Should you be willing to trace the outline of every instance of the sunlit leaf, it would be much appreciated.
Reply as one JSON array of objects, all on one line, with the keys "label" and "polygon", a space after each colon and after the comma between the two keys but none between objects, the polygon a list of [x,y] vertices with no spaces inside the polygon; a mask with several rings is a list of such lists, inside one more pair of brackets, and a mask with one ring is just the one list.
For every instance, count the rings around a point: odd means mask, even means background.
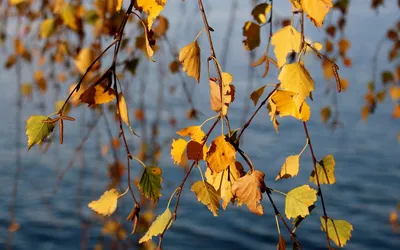
[{"label": "sunlit leaf", "polygon": [[308,215],[309,211],[308,207],[314,204],[317,199],[317,191],[309,186],[308,185],[304,185],[293,189],[287,193],[286,197],[285,212],[288,219],[293,218],[300,216],[304,217]]},{"label": "sunlit leaf", "polygon": [[154,222],[153,222],[148,230],[144,236],[139,240],[139,244],[140,244],[149,240],[154,236],[156,236],[160,234],[165,230],[163,229],[167,230],[172,224],[172,214],[169,208],[167,208],[162,214],[158,216]]},{"label": "sunlit leaf", "polygon": [[206,205],[211,212],[212,212],[214,216],[218,216],[219,202],[220,198],[221,198],[219,193],[215,190],[213,186],[207,182],[203,182],[202,180],[196,182],[192,185],[191,189],[196,195],[198,199],[198,201],[200,201],[205,205]]},{"label": "sunlit leaf", "polygon": [[216,139],[212,141],[211,145],[207,153],[206,158],[207,166],[214,172],[218,173],[228,168],[229,165],[234,165],[236,161],[236,153],[235,149],[226,139],[224,135],[219,135]]},{"label": "sunlit leaf", "polygon": [[[278,90],[272,95],[270,99],[270,103],[271,107],[275,109],[275,111],[279,111],[280,117],[287,116],[291,116],[303,121],[308,121],[310,117],[310,109],[306,102],[302,102],[301,106],[297,106],[294,99],[296,93],[289,91]],[[270,115],[276,116],[276,113],[271,113],[270,111]]]},{"label": "sunlit leaf", "polygon": [[117,109],[117,113],[120,114],[121,118],[121,119],[129,128],[132,133],[135,134],[135,133],[130,123],[129,116],[128,108],[124,97],[121,91],[118,95],[118,102],[119,108]]},{"label": "sunlit leaf", "polygon": [[321,229],[326,232],[326,224],[327,224],[329,238],[338,246],[341,247],[345,246],[346,242],[351,238],[351,231],[353,231],[353,226],[348,222],[344,220],[334,220],[328,217],[327,219],[327,223],[325,222],[325,218],[322,216],[320,217],[321,225]]},{"label": "sunlit leaf", "polygon": [[333,6],[332,4],[332,0],[301,0],[300,2],[303,10],[315,25],[317,27],[322,27],[326,14],[331,10],[329,9]]},{"label": "sunlit leaf", "polygon": [[55,19],[51,18],[49,18],[44,20],[43,20],[41,24],[40,30],[40,34],[42,38],[47,38],[52,35],[55,31]]},{"label": "sunlit leaf", "polygon": [[61,17],[65,25],[66,25],[72,29],[74,30],[78,30],[77,22],[77,18],[75,15],[76,11],[72,4],[70,3],[65,3],[61,9],[60,10]]},{"label": "sunlit leaf", "polygon": [[226,72],[221,72],[222,78],[222,102],[221,100],[221,96],[220,85],[215,82],[215,81],[210,79],[210,99],[211,109],[217,112],[221,111],[222,115],[227,115],[228,110],[230,103],[234,101],[235,97],[235,87],[231,83],[233,79],[232,75]]},{"label": "sunlit leaf", "polygon": [[294,92],[296,93],[294,100],[295,100],[297,106],[299,107],[310,94],[310,92],[314,90],[314,82],[306,68],[302,64],[298,63],[293,63],[291,64],[286,64],[282,69],[278,77],[281,82],[281,89]]},{"label": "sunlit leaf", "polygon": [[150,30],[154,21],[160,14],[164,8],[165,4],[166,4],[167,0],[137,0],[136,2],[137,8],[146,13],[147,17],[147,26],[149,30]]},{"label": "sunlit leaf", "polygon": [[317,181],[316,174],[318,175],[319,184],[333,184],[337,181],[334,175],[335,165],[335,161],[333,156],[331,155],[326,155],[321,161],[317,162],[317,173],[313,170],[310,176],[310,177],[309,181],[317,185]]},{"label": "sunlit leaf", "polygon": [[286,58],[288,54],[289,53],[293,51],[298,53],[299,51],[300,53],[301,39],[301,34],[293,27],[289,25],[283,28],[282,28],[273,35],[271,39],[271,44],[274,45],[274,52],[276,56],[278,65],[278,67],[282,67],[286,62]]},{"label": "sunlit leaf", "polygon": [[184,137],[189,136],[190,136],[191,139],[197,141],[197,142],[201,142],[204,138],[205,137],[205,133],[202,131],[201,126],[190,126],[175,132],[179,135]]},{"label": "sunlit leaf", "polygon": [[81,74],[84,74],[93,61],[93,52],[91,48],[87,47],[88,48],[83,48],[80,50],[78,55],[75,60],[75,65],[78,70]]},{"label": "sunlit leaf", "polygon": [[117,203],[119,194],[117,190],[116,189],[112,189],[104,192],[104,194],[97,200],[93,201],[88,204],[89,208],[90,208],[99,214],[106,216],[109,216],[114,213],[117,207]]},{"label": "sunlit leaf", "polygon": [[178,165],[180,164],[185,150],[188,143],[188,142],[182,139],[176,139],[178,140],[173,140],[171,148],[171,156],[174,161],[174,164]]},{"label": "sunlit leaf", "polygon": [[102,83],[95,86],[90,86],[80,95],[79,100],[82,102],[87,103],[89,107],[94,105],[107,103],[113,101],[116,97],[116,91],[111,88],[107,90],[109,91],[104,92],[107,86],[107,83]]},{"label": "sunlit leaf", "polygon": [[243,36],[247,37],[246,38],[243,42],[244,46],[246,50],[250,51],[254,49],[260,45],[260,27],[259,25],[252,22],[246,22],[244,26],[243,27]]},{"label": "sunlit leaf", "polygon": [[161,186],[162,178],[161,176],[162,172],[161,168],[152,166],[147,166],[143,172],[142,176],[138,185],[139,188],[145,197],[149,199],[154,203],[158,202],[159,198],[161,195],[160,190],[161,192],[162,187]]},{"label": "sunlit leaf", "polygon": [[266,192],[266,187],[264,182],[264,178],[265,174],[260,171],[256,170],[249,174],[244,176],[235,181],[232,186],[232,192],[235,197],[241,202],[246,204],[250,211],[258,215],[263,215],[264,211],[263,207],[261,203],[262,199],[262,192]]},{"label": "sunlit leaf", "polygon": [[192,76],[199,84],[200,78],[201,63],[200,58],[200,48],[196,40],[181,49],[179,55],[179,61],[182,63],[183,67],[183,71],[187,73],[189,75],[187,76]]},{"label": "sunlit leaf", "polygon": [[299,155],[290,155],[292,156],[288,156],[283,164],[279,173],[276,177],[275,181],[277,181],[281,179],[285,179],[293,177],[297,175],[299,171]]},{"label": "sunlit leaf", "polygon": [[116,11],[119,12],[121,10],[123,2],[123,0],[117,0],[117,2]]},{"label": "sunlit leaf", "polygon": [[54,124],[50,123],[43,123],[44,120],[48,120],[50,119],[46,116],[36,115],[32,115],[27,119],[26,124],[26,133],[28,140],[28,151],[33,145],[37,144],[41,144],[45,138],[46,138],[50,135],[54,128]]}]

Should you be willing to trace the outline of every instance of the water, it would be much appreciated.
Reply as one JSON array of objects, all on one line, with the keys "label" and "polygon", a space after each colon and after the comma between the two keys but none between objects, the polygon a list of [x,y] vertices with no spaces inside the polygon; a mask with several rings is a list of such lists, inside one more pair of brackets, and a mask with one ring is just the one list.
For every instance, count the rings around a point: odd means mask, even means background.
[{"label": "water", "polygon": [[[364,123],[360,119],[360,111],[364,102],[365,84],[370,78],[372,52],[380,38],[398,14],[394,1],[387,1],[385,8],[380,9],[379,16],[369,9],[370,1],[352,1],[346,34],[352,43],[349,55],[353,60],[353,69],[341,69],[340,74],[349,80],[350,86],[348,91],[338,96],[341,119],[345,127],[332,132],[321,124],[318,110],[330,102],[323,94],[325,84],[314,57],[307,60],[311,67],[311,73],[316,83],[316,88],[309,127],[311,139],[318,159],[332,153],[336,161],[336,185],[322,187],[329,217],[337,219],[344,219],[353,224],[354,232],[345,249],[400,249],[400,237],[394,234],[388,222],[388,216],[400,199],[400,168],[397,154],[400,148],[396,138],[399,123],[391,118],[392,104],[389,100],[378,106],[377,112]],[[0,129],[0,189],[2,193],[0,203],[3,208],[0,212],[0,249],[5,248],[9,218],[8,205],[10,201],[15,167],[15,133],[19,132],[21,136],[22,164],[23,169],[17,203],[17,220],[21,227],[15,235],[14,243],[15,249],[80,249],[80,224],[93,218],[86,204],[100,195],[107,185],[107,164],[112,162],[112,158],[100,159],[95,150],[96,138],[104,142],[107,136],[96,130],[87,143],[85,157],[86,168],[81,172],[79,154],[74,167],[67,172],[56,196],[52,197],[52,190],[57,180],[57,170],[66,166],[80,137],[81,108],[71,114],[79,120],[67,126],[65,143],[60,149],[59,158],[55,157],[55,149],[51,149],[46,155],[40,155],[36,149],[26,152],[24,131],[15,131],[14,112],[6,112],[15,108],[15,73],[0,69],[0,83],[3,90],[0,100],[3,116]],[[260,217],[249,213],[246,207],[230,207],[215,217],[201,204],[197,202],[193,193],[189,190],[190,184],[199,179],[198,173],[194,172],[185,187],[179,208],[178,219],[167,232],[162,246],[166,249],[273,249],[279,240],[272,208],[266,197],[263,202],[266,216]],[[299,177],[274,184],[274,179],[286,157],[299,152],[305,143],[305,139],[301,122],[288,118],[281,119],[280,133],[276,134],[272,127],[266,110],[262,109],[246,132],[243,149],[248,153],[257,168],[266,172],[266,185],[286,192],[292,188],[306,183],[313,166],[307,149],[301,158]],[[248,57],[241,44],[241,25],[233,33],[227,69],[234,76],[238,97],[230,110],[230,119],[233,127],[241,126],[243,101],[245,93]],[[304,249],[326,249],[325,236],[320,229],[319,218],[322,214],[321,203],[316,203],[317,207],[311,216],[304,221],[296,233]],[[156,212],[160,213],[164,210],[170,195],[185,174],[170,161],[169,146],[164,148],[160,165],[163,169],[163,193]],[[167,104],[162,116],[160,141],[173,135],[168,124],[168,110],[177,115],[178,127],[182,128],[193,123],[184,121],[183,116],[188,106],[180,93],[172,97],[165,98]],[[229,12],[222,12],[230,1],[218,1],[209,12],[210,25],[216,30],[214,34],[216,52],[222,50],[223,27]],[[195,102],[197,107],[204,107],[204,119],[214,114],[208,110],[208,84],[203,73],[201,84],[191,88],[196,91]],[[190,24],[193,28],[178,43],[178,48],[187,44],[202,26],[200,15],[196,14]],[[182,25],[173,13],[182,3],[171,2],[164,14],[171,18],[171,27]],[[95,221],[89,232],[89,249],[93,248],[101,231],[101,225]],[[120,203],[117,215],[118,221],[123,221],[130,208],[130,198],[124,198]],[[240,25],[251,18],[247,2],[240,4],[237,20]],[[257,69],[254,89],[262,84],[275,82],[273,71],[267,80],[258,77],[263,73]],[[40,113],[39,109],[28,102],[24,102],[23,121],[33,113]],[[307,26],[307,32],[314,41],[322,38],[322,32]],[[284,212],[284,197],[278,194],[272,194],[280,212]],[[287,14],[287,4],[280,0],[276,7],[279,14]],[[205,36],[201,41],[203,60],[208,56]],[[187,16],[197,12],[194,4],[187,1]],[[129,136],[129,143],[136,146],[139,140]],[[148,86],[147,95],[157,87],[153,84]],[[155,109],[154,100],[149,99],[145,102]],[[385,68],[385,54],[380,61],[380,67]],[[169,86],[174,84],[174,78],[164,80]],[[133,107],[139,94],[133,91]],[[82,197],[77,197],[77,188],[82,190]],[[78,184],[80,177],[84,180],[82,188]],[[38,103],[40,97],[35,94],[34,103]],[[30,73],[22,77],[29,81]],[[285,238],[290,239],[282,226]],[[138,175],[138,164],[133,174]],[[45,103],[51,103],[51,98],[47,98]],[[102,120],[100,127],[105,128]],[[210,10],[210,3],[205,7]],[[88,112],[85,119],[90,119]]]}]

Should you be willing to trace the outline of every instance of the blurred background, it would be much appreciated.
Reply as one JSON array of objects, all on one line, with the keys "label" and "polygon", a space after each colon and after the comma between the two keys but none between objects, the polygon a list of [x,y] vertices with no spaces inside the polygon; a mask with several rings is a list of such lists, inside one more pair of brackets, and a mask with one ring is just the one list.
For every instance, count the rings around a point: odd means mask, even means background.
[{"label": "blurred background", "polygon": [[[75,16],[82,16],[81,33],[60,26],[52,37],[44,39],[39,37],[41,21],[51,15],[46,6],[54,1],[32,1],[20,8],[0,0],[1,26],[0,65],[1,106],[0,139],[0,207],[0,250],[12,243],[13,249],[100,249],[155,248],[151,244],[137,246],[137,237],[141,237],[157,214],[164,211],[169,198],[184,176],[188,167],[174,165],[170,155],[170,145],[178,130],[190,125],[198,125],[215,114],[209,107],[209,92],[206,61],[209,51],[205,32],[199,39],[202,61],[202,72],[199,84],[181,72],[171,72],[170,64],[176,60],[178,51],[193,40],[204,25],[196,1],[168,1],[162,15],[168,19],[169,27],[166,35],[156,38],[157,51],[152,62],[145,57],[140,39],[144,31],[135,19],[129,22],[125,31],[126,45],[121,52],[120,78],[130,110],[131,123],[139,138],[128,133],[128,142],[134,154],[148,164],[155,164],[163,170],[162,196],[156,206],[144,201],[138,232],[131,237],[132,224],[125,219],[132,207],[131,197],[126,196],[119,201],[117,212],[109,218],[99,218],[87,207],[87,203],[96,199],[109,187],[126,188],[125,151],[118,139],[119,128],[115,118],[115,107],[106,104],[103,109],[88,109],[87,105],[71,106],[70,114],[76,122],[65,122],[64,144],[59,146],[56,132],[45,144],[27,151],[24,121],[32,114],[46,115],[55,111],[55,103],[66,98],[71,85],[80,79],[73,60],[82,48],[104,49],[112,40],[112,32],[122,14],[107,14],[100,25],[88,13],[105,2],[100,1],[75,1]],[[390,90],[399,86],[399,57],[391,51],[399,49],[399,3],[395,0],[376,1],[366,0],[338,1],[320,30],[306,20],[305,33],[310,40],[322,43],[327,54],[337,60],[342,81],[348,82],[344,92],[337,95],[335,82],[324,69],[323,62],[310,52],[304,60],[315,82],[309,129],[317,160],[331,153],[336,159],[336,184],[322,187],[328,214],[331,218],[348,220],[353,226],[352,237],[344,249],[400,249],[400,238],[396,230],[394,211],[400,199],[399,120],[398,101]],[[232,206],[215,217],[199,202],[189,187],[201,177],[196,171],[191,174],[183,192],[177,219],[166,233],[163,243],[164,249],[274,249],[278,241],[274,212],[268,200],[264,198],[265,215],[261,217],[251,214],[245,206]],[[277,83],[277,70],[271,66],[268,76],[262,79],[263,67],[248,66],[263,54],[268,40],[269,25],[261,28],[261,46],[250,52],[244,49],[242,27],[246,21],[252,21],[251,11],[258,1],[203,0],[210,26],[215,30],[212,34],[216,53],[224,70],[233,74],[236,98],[229,111],[231,128],[240,128],[256,109],[248,96],[253,91],[266,83]],[[313,167],[309,151],[305,151],[301,158],[299,176],[275,183],[275,177],[287,156],[300,152],[306,141],[301,122],[291,118],[281,118],[278,135],[274,130],[267,109],[262,109],[245,133],[242,146],[257,168],[265,172],[266,185],[286,192],[307,182]],[[316,208],[295,232],[304,249],[326,249],[326,238],[320,228],[321,204],[317,201]],[[275,1],[273,9],[273,28],[275,32],[292,15],[289,1]],[[27,54],[13,60],[16,38],[23,42]],[[280,211],[284,212],[284,197],[274,193],[273,197]],[[140,178],[141,166],[133,160],[132,167],[136,182]],[[112,57],[112,52],[101,60],[100,70],[109,67]],[[68,53],[62,54],[58,45],[67,42]],[[348,48],[344,51],[340,44],[345,40]],[[284,232],[287,242],[290,237]]]}]

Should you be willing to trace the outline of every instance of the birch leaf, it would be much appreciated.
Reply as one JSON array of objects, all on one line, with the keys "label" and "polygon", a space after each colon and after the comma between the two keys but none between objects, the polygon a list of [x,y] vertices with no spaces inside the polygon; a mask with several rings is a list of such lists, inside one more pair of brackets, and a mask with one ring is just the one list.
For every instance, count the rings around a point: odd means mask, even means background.
[{"label": "birch leaf", "polygon": [[143,172],[142,176],[138,185],[139,190],[141,191],[146,198],[151,200],[154,203],[158,202],[159,198],[161,195],[160,190],[161,192],[162,187],[161,186],[162,178],[161,176],[162,172],[161,168],[153,166],[147,166]]},{"label": "birch leaf", "polygon": [[139,244],[140,244],[149,240],[154,236],[156,236],[162,233],[165,229],[167,230],[172,224],[172,214],[169,208],[167,208],[163,213],[156,218],[156,220],[152,223],[150,227],[144,236],[139,240]]},{"label": "birch leaf", "polygon": [[320,217],[321,225],[321,229],[326,232],[326,223],[328,228],[328,233],[329,237],[336,245],[340,247],[344,247],[346,243],[351,237],[351,231],[353,231],[353,226],[348,222],[344,220],[334,220],[328,217],[327,219],[327,224],[325,221],[324,217],[322,216]]},{"label": "birch leaf", "polygon": [[277,60],[277,63],[279,68],[283,66],[286,62],[286,58],[288,54],[289,53],[293,51],[297,53],[300,52],[301,39],[301,35],[295,28],[290,25],[281,29],[274,34],[271,39],[271,44],[274,45],[274,52],[276,56]]},{"label": "birch leaf", "polygon": [[45,138],[49,136],[53,130],[54,128],[54,124],[50,123],[43,123],[44,120],[50,119],[46,116],[36,115],[32,115],[27,119],[26,124],[26,134],[28,138],[28,150],[33,146],[36,144],[41,144]]},{"label": "birch leaf", "polygon": [[202,180],[196,182],[192,185],[191,189],[196,195],[198,199],[198,201],[200,201],[205,205],[206,205],[211,212],[212,212],[214,216],[218,216],[219,202],[220,198],[221,198],[219,193],[215,190],[213,186],[207,182],[203,182]]},{"label": "birch leaf", "polygon": [[292,156],[288,156],[283,164],[279,173],[276,177],[275,181],[277,181],[281,179],[285,179],[293,177],[297,175],[299,171],[299,155],[290,155]]},{"label": "birch leaf", "polygon": [[309,215],[309,206],[313,205],[317,199],[317,191],[309,186],[308,185],[304,185],[293,189],[287,193],[286,197],[285,212],[288,219],[292,218],[296,218],[298,216],[304,217]]},{"label": "birch leaf", "polygon": [[[317,162],[317,169],[318,179],[320,184],[333,184],[337,181],[334,175],[335,165],[335,161],[332,155],[326,155],[321,161]],[[315,171],[313,170],[310,176],[309,180],[316,185],[317,185],[317,180],[315,175],[316,175]]]},{"label": "birch leaf", "polygon": [[104,192],[104,194],[97,200],[90,202],[88,205],[91,209],[99,214],[106,216],[109,216],[114,213],[117,207],[117,202],[119,194],[117,190],[116,189],[112,189]]},{"label": "birch leaf", "polygon": [[179,55],[179,61],[182,63],[183,67],[183,71],[187,73],[188,76],[192,76],[199,84],[200,78],[201,63],[200,58],[200,48],[196,40],[181,49]]}]

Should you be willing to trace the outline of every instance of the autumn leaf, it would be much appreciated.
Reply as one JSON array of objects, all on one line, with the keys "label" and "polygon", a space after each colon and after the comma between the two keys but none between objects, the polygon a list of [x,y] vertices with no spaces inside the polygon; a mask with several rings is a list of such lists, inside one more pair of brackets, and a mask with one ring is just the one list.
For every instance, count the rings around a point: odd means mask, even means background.
[{"label": "autumn leaf", "polygon": [[326,124],[330,117],[331,117],[331,112],[332,114],[331,110],[329,106],[325,107],[323,107],[320,112],[321,116],[321,118],[322,122]]},{"label": "autumn leaf", "polygon": [[174,161],[174,164],[178,165],[181,163],[182,157],[185,151],[188,142],[180,138],[181,139],[173,140],[171,147],[171,156]]},{"label": "autumn leaf", "polygon": [[117,0],[117,2],[116,11],[119,12],[121,10],[123,2],[123,0]]},{"label": "autumn leaf", "polygon": [[17,5],[26,1],[27,0],[9,0],[10,4],[15,5]]},{"label": "autumn leaf", "polygon": [[317,199],[317,191],[309,186],[308,185],[304,185],[291,190],[291,191],[286,194],[285,213],[288,219],[293,218],[300,216],[304,217],[308,215],[309,211],[308,207],[314,204]]},{"label": "autumn leaf", "polygon": [[277,250],[286,250],[286,242],[283,236],[281,235],[279,235],[279,241],[277,245]]},{"label": "autumn leaf", "polygon": [[184,137],[189,136],[190,136],[191,139],[197,141],[197,142],[201,142],[204,138],[205,137],[205,133],[202,131],[201,126],[189,126],[189,127],[182,129],[176,132],[179,135]]},{"label": "autumn leaf", "polygon": [[221,112],[222,115],[227,115],[228,110],[230,103],[234,101],[235,97],[235,87],[231,83],[233,79],[232,75],[226,72],[221,72],[222,78],[222,102],[221,100],[221,96],[220,85],[215,82],[214,80],[210,79],[210,99],[211,109],[217,112]]},{"label": "autumn leaf", "polygon": [[267,21],[267,15],[271,10],[271,5],[266,3],[262,3],[254,7],[254,8],[251,13],[254,19],[260,24],[265,24]]},{"label": "autumn leaf", "polygon": [[89,107],[99,104],[102,104],[107,103],[113,101],[116,97],[116,91],[111,88],[107,90],[109,91],[104,92],[104,91],[108,86],[107,87],[108,83],[105,79],[102,83],[98,84],[94,84],[90,86],[80,95],[79,100],[82,102],[87,103]]},{"label": "autumn leaf", "polygon": [[238,179],[244,175],[243,167],[239,162],[235,162],[235,164],[228,167],[230,168],[226,169],[218,173],[212,172],[210,168],[207,168],[205,174],[208,183],[210,183],[220,194],[221,198],[223,201],[222,206],[225,211],[229,202],[234,202],[234,197],[232,191],[232,184]]},{"label": "autumn leaf", "polygon": [[250,98],[253,102],[254,106],[256,106],[260,97],[261,97],[264,92],[265,88],[268,85],[264,85],[262,86],[256,90],[251,93]]},{"label": "autumn leaf", "polygon": [[246,38],[243,42],[244,46],[246,50],[250,51],[254,49],[260,45],[260,26],[257,24],[247,21],[243,27],[243,36],[247,37]]},{"label": "autumn leaf", "polygon": [[169,208],[167,208],[162,214],[158,216],[154,222],[153,222],[148,230],[143,237],[139,240],[139,244],[140,244],[149,240],[154,236],[156,236],[162,233],[165,229],[167,230],[172,224],[172,214]]},{"label": "autumn leaf", "polygon": [[30,97],[31,96],[33,91],[32,89],[32,85],[28,83],[23,83],[22,85],[21,83],[20,91],[22,95],[26,97]]},{"label": "autumn leaf", "polygon": [[50,123],[43,123],[44,120],[48,120],[50,119],[46,116],[36,115],[32,115],[27,119],[26,124],[26,134],[28,138],[28,150],[33,146],[36,144],[41,144],[45,138],[46,138],[50,135],[54,128],[54,124]]},{"label": "autumn leaf", "polygon": [[108,216],[109,216],[114,213],[117,207],[117,202],[119,194],[117,190],[116,189],[112,189],[104,192],[104,194],[97,200],[93,201],[88,204],[89,208],[101,215]]},{"label": "autumn leaf", "polygon": [[200,48],[197,42],[197,40],[194,41],[181,49],[179,55],[179,61],[182,63],[183,67],[183,71],[187,73],[188,76],[192,76],[199,84],[200,78],[201,63],[200,58]]},{"label": "autumn leaf", "polygon": [[249,174],[244,176],[235,181],[232,186],[232,192],[234,196],[238,198],[239,201],[245,203],[251,212],[259,215],[263,215],[264,211],[261,203],[262,199],[262,192],[266,192],[266,187],[264,182],[264,178],[265,174],[260,171],[256,170]]},{"label": "autumn leaf", "polygon": [[138,0],[136,1],[136,5],[135,7],[141,11],[145,12],[147,16],[147,26],[148,30],[150,30],[152,26],[154,21],[160,14],[163,10],[167,0]]},{"label": "autumn leaf", "polygon": [[205,205],[207,206],[209,210],[213,213],[214,216],[218,216],[219,202],[220,198],[221,198],[219,193],[215,190],[213,186],[207,182],[201,180],[196,182],[192,185],[191,189],[196,195],[198,199],[198,201],[200,201]]},{"label": "autumn leaf", "polygon": [[275,33],[274,34],[271,39],[271,44],[274,45],[274,52],[276,56],[277,60],[277,63],[279,68],[283,66],[286,62],[286,58],[288,54],[289,53],[293,51],[297,53],[300,52],[301,40],[301,35],[293,26],[289,25],[281,29]]},{"label": "autumn leaf", "polygon": [[55,19],[51,18],[50,18],[43,20],[40,27],[40,34],[42,38],[47,38],[52,35],[55,31]]},{"label": "autumn leaf", "polygon": [[333,5],[332,4],[332,0],[301,0],[300,2],[302,8],[307,15],[315,25],[317,27],[321,28],[323,24],[326,14],[329,12]]},{"label": "autumn leaf", "polygon": [[218,173],[226,169],[231,165],[234,165],[236,161],[236,152],[234,148],[226,139],[224,135],[221,135],[214,140],[213,140],[209,149],[207,153],[206,158],[207,166],[214,172]]},{"label": "autumn leaf", "polygon": [[[321,161],[317,162],[317,174],[318,176],[319,184],[334,184],[336,181],[334,174],[335,161],[333,156],[331,155],[326,155]],[[317,185],[317,180],[315,171],[313,170],[310,176],[310,182],[311,182]]]},{"label": "autumn leaf", "polygon": [[327,220],[327,224],[325,220],[325,219],[322,215],[320,218],[321,224],[321,230],[322,230],[326,232],[326,227],[327,225],[329,238],[338,246],[340,247],[344,247],[346,243],[351,237],[351,231],[353,231],[353,226],[348,222],[344,220],[334,220],[328,217]]},{"label": "autumn leaf", "polygon": [[69,27],[74,30],[78,30],[77,22],[77,18],[75,15],[76,11],[72,4],[68,3],[63,3],[65,4],[61,7],[60,12],[61,17],[65,25]]},{"label": "autumn leaf", "polygon": [[145,24],[142,20],[140,20],[142,24],[144,31],[144,37],[145,43],[146,53],[148,57],[148,59],[154,62],[154,60],[152,58],[154,54],[154,52],[153,48],[150,43],[150,41],[149,30]]},{"label": "autumn leaf", "polygon": [[287,116],[291,116],[303,121],[308,121],[310,117],[310,109],[306,102],[302,102],[301,106],[297,106],[294,99],[296,93],[289,91],[277,90],[272,95],[269,102],[271,109],[270,115],[272,120],[276,120],[276,112],[279,112],[280,117]]},{"label": "autumn leaf", "polygon": [[290,155],[292,156],[288,156],[283,164],[279,173],[276,177],[275,181],[277,181],[281,179],[285,179],[293,177],[297,175],[299,171],[299,155]]},{"label": "autumn leaf", "polygon": [[160,190],[161,192],[162,187],[161,186],[162,178],[161,176],[162,172],[161,168],[152,166],[147,166],[143,172],[142,176],[138,185],[139,189],[147,199],[149,199],[154,203],[158,202],[159,198],[161,195]]},{"label": "autumn leaf", "polygon": [[293,63],[291,64],[286,64],[282,69],[278,77],[281,82],[281,89],[284,90],[291,91],[297,93],[294,99],[298,108],[310,94],[310,92],[314,90],[314,82],[306,68],[302,64],[298,63]]},{"label": "autumn leaf", "polygon": [[78,70],[81,74],[83,74],[87,71],[88,67],[92,64],[94,58],[93,57],[93,53],[92,49],[87,47],[80,50],[78,55],[75,60],[75,65]]},{"label": "autumn leaf", "polygon": [[129,128],[132,133],[136,135],[130,123],[129,116],[128,108],[124,97],[121,91],[118,95],[118,105],[117,114],[120,114],[121,118],[121,119]]}]

